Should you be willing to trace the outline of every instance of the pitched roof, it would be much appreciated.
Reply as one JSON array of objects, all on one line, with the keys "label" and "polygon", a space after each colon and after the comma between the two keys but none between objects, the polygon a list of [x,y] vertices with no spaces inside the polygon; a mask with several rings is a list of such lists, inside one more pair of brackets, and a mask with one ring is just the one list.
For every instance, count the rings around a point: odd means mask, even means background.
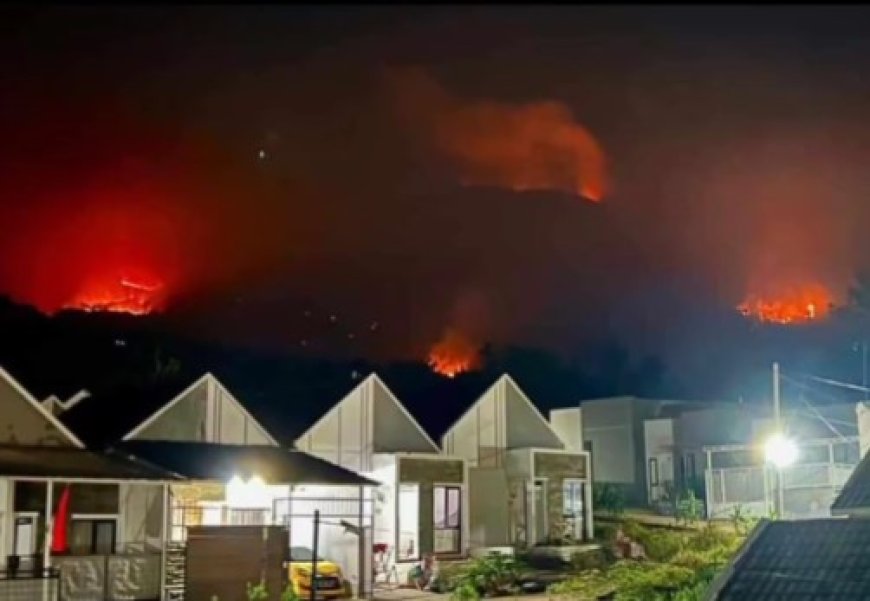
[{"label": "pitched roof", "polygon": [[0,445],[0,475],[7,476],[49,478],[125,480],[175,480],[176,476],[164,470],[137,459],[114,453],[95,452],[79,448],[59,446],[54,447],[46,446]]},{"label": "pitched roof", "polygon": [[870,516],[870,453],[867,453],[855,468],[830,508],[833,515],[841,515],[865,512]]},{"label": "pitched roof", "polygon": [[53,415],[23,386],[10,374],[0,366],[0,378],[4,379],[28,403],[48,422],[60,432],[73,444],[78,447],[83,447],[84,445],[80,438],[75,434],[63,423],[58,418]]},{"label": "pitched roof", "polygon": [[729,567],[708,592],[707,601],[766,601],[799,599],[809,601],[856,601],[870,599],[870,555],[866,552],[870,543],[870,520],[858,519],[817,519],[815,520],[762,522]]},{"label": "pitched roof", "polygon": [[378,484],[351,471],[300,451],[268,445],[229,445],[189,442],[135,440],[122,442],[114,447],[120,452],[127,453],[189,479],[227,482],[235,475],[246,479],[256,474],[271,484],[317,484],[367,486]]},{"label": "pitched roof", "polygon": [[380,377],[401,402],[405,404],[411,414],[431,439],[438,441],[450,428],[498,379],[491,374],[479,372],[461,374],[454,378],[446,378],[433,373],[427,367],[407,366],[403,369],[388,370],[381,373]]},{"label": "pitched roof", "polygon": [[59,416],[61,421],[80,436],[90,448],[103,448],[117,441],[188,388],[195,380],[189,377],[176,376],[171,378],[133,383],[121,386],[111,386],[92,390],[90,396]]}]

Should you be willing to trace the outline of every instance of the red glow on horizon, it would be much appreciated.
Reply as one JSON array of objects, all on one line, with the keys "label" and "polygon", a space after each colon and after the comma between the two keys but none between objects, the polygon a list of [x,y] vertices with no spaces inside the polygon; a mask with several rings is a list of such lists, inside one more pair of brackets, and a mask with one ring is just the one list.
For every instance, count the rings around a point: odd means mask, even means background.
[{"label": "red glow on horizon", "polygon": [[469,371],[479,366],[479,349],[471,340],[455,329],[449,329],[438,343],[431,348],[427,359],[428,365],[434,372],[449,378],[453,378],[458,375]]},{"label": "red glow on horizon", "polygon": [[165,302],[163,283],[159,279],[123,274],[116,277],[94,278],[88,280],[69,302],[62,308],[93,312],[105,312],[126,313],[132,315],[146,315],[162,310]]},{"label": "red glow on horizon", "polygon": [[762,295],[750,294],[736,309],[746,317],[764,323],[769,323],[783,325],[797,325],[823,320],[828,317],[835,304],[834,294],[821,284],[812,283],[793,286],[777,295]]}]

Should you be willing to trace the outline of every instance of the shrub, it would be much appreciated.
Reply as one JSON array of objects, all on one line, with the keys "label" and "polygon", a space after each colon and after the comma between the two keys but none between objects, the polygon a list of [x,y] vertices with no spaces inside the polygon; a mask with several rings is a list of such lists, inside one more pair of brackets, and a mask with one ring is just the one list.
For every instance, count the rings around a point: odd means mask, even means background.
[{"label": "shrub", "polygon": [[571,567],[576,571],[599,570],[606,567],[611,561],[609,554],[603,549],[595,549],[590,551],[574,553],[571,557]]},{"label": "shrub", "polygon": [[249,581],[246,585],[246,592],[249,601],[267,601],[268,597],[268,591],[265,582],[263,581],[253,586]]},{"label": "shrub", "polygon": [[280,601],[300,601],[300,598],[297,593],[292,583],[288,583],[285,588],[280,597]]},{"label": "shrub", "polygon": [[615,516],[620,515],[624,512],[625,504],[624,496],[621,489],[615,485],[608,483],[603,483],[593,487],[593,508],[598,510]]},{"label": "shrub", "polygon": [[477,594],[498,595],[512,592],[517,588],[521,570],[523,569],[522,564],[512,557],[494,552],[485,556],[474,559],[461,569],[455,580],[454,598],[468,599],[467,595],[473,587]]},{"label": "shrub", "polygon": [[566,598],[579,601],[595,601],[602,596],[615,591],[615,586],[609,580],[604,572],[597,570],[591,570],[582,574],[552,585],[547,589],[550,596]]},{"label": "shrub", "polygon": [[668,529],[651,529],[629,520],[624,523],[623,531],[628,537],[642,545],[647,557],[653,561],[664,562],[669,561],[682,549],[684,534]]}]

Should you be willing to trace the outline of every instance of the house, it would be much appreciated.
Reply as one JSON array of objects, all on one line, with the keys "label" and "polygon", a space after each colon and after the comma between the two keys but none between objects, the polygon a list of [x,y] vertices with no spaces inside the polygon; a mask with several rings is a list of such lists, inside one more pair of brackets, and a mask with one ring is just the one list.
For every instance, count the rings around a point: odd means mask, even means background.
[{"label": "house", "polygon": [[[388,549],[387,572],[393,571],[404,582],[404,574],[428,552],[446,558],[466,555],[468,545],[467,478],[465,460],[445,455],[378,375],[372,374],[357,381],[353,388],[340,393],[334,385],[311,386],[308,393],[300,395],[299,401],[311,406],[332,405],[308,425],[298,422],[294,442],[296,448],[359,473],[380,483],[371,499],[374,516],[372,543]],[[315,487],[299,492],[313,496],[323,495]],[[335,535],[326,533],[330,544],[338,545],[332,539]]]},{"label": "house", "polygon": [[[166,485],[177,477],[164,470],[120,454],[95,452],[85,449],[80,439],[52,414],[6,371],[0,368],[0,418],[2,434],[0,441],[0,557],[7,575],[17,570],[34,570],[41,575],[41,566],[60,568],[61,587],[73,585],[82,591],[92,586],[109,587],[113,595],[129,593],[116,588],[135,584],[143,595],[158,596],[164,515],[163,497]],[[51,551],[52,530],[61,498],[68,494],[69,553],[56,554]],[[30,592],[34,599],[47,582],[34,580]],[[113,577],[132,570],[138,575],[134,582]],[[112,554],[112,562],[102,562],[105,554]],[[9,585],[0,578],[0,593]]]},{"label": "house", "polygon": [[[647,456],[645,421],[664,415],[685,404],[678,401],[646,399],[630,396],[582,400],[579,406],[550,410],[550,423],[568,448],[587,451],[591,456],[593,481],[597,484],[619,487],[627,504],[634,506],[646,506],[648,498],[649,463]],[[662,477],[673,477],[674,468],[673,461],[657,458]],[[649,438],[660,438],[663,434],[668,438],[666,426],[653,426]]]},{"label": "house", "polygon": [[581,540],[592,536],[591,488],[588,452],[567,447],[510,375],[504,374],[480,392],[471,404],[441,436],[442,450],[448,455],[464,458],[469,465],[470,544],[477,548],[533,546],[557,540]]},{"label": "house", "polygon": [[[313,457],[281,447],[276,439],[213,374],[207,373],[193,381],[179,376],[96,392],[59,416],[66,424],[82,434],[93,448],[106,448],[144,458],[184,478],[168,488],[169,522],[166,543],[171,548],[169,560],[180,564],[188,526],[288,524],[295,544],[311,547],[313,536],[312,526],[315,508],[369,534],[351,535],[344,529],[325,529],[320,534],[320,551],[342,565],[343,571],[359,596],[369,589],[369,555],[361,550],[369,547],[371,507],[366,490],[373,482],[347,470],[331,471],[324,460],[312,465]],[[183,572],[179,571],[164,584],[171,595],[182,589]],[[306,493],[317,489],[316,498]]]},{"label": "house", "polygon": [[706,601],[770,601],[776,599],[820,599],[843,601],[862,601],[870,598],[870,555],[866,552],[870,541],[870,519],[812,519],[799,521],[764,521],[760,523],[722,574],[712,585],[705,596]]}]

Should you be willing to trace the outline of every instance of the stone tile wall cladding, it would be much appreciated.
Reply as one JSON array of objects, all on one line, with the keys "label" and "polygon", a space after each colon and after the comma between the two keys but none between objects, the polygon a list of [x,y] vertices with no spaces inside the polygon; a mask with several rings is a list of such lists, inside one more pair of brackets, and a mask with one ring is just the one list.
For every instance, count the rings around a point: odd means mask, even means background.
[{"label": "stone tile wall cladding", "polygon": [[464,462],[460,460],[440,459],[428,459],[399,457],[398,483],[415,483],[419,485],[419,548],[421,553],[431,553],[434,547],[433,536],[433,484],[464,484]]},{"label": "stone tile wall cladding", "polygon": [[563,515],[563,480],[568,479],[586,479],[587,471],[587,459],[585,455],[561,453],[534,452],[534,468],[535,478],[546,478],[547,496],[547,514],[550,533],[548,538],[557,539],[562,537],[561,533],[565,531],[565,519]]}]

